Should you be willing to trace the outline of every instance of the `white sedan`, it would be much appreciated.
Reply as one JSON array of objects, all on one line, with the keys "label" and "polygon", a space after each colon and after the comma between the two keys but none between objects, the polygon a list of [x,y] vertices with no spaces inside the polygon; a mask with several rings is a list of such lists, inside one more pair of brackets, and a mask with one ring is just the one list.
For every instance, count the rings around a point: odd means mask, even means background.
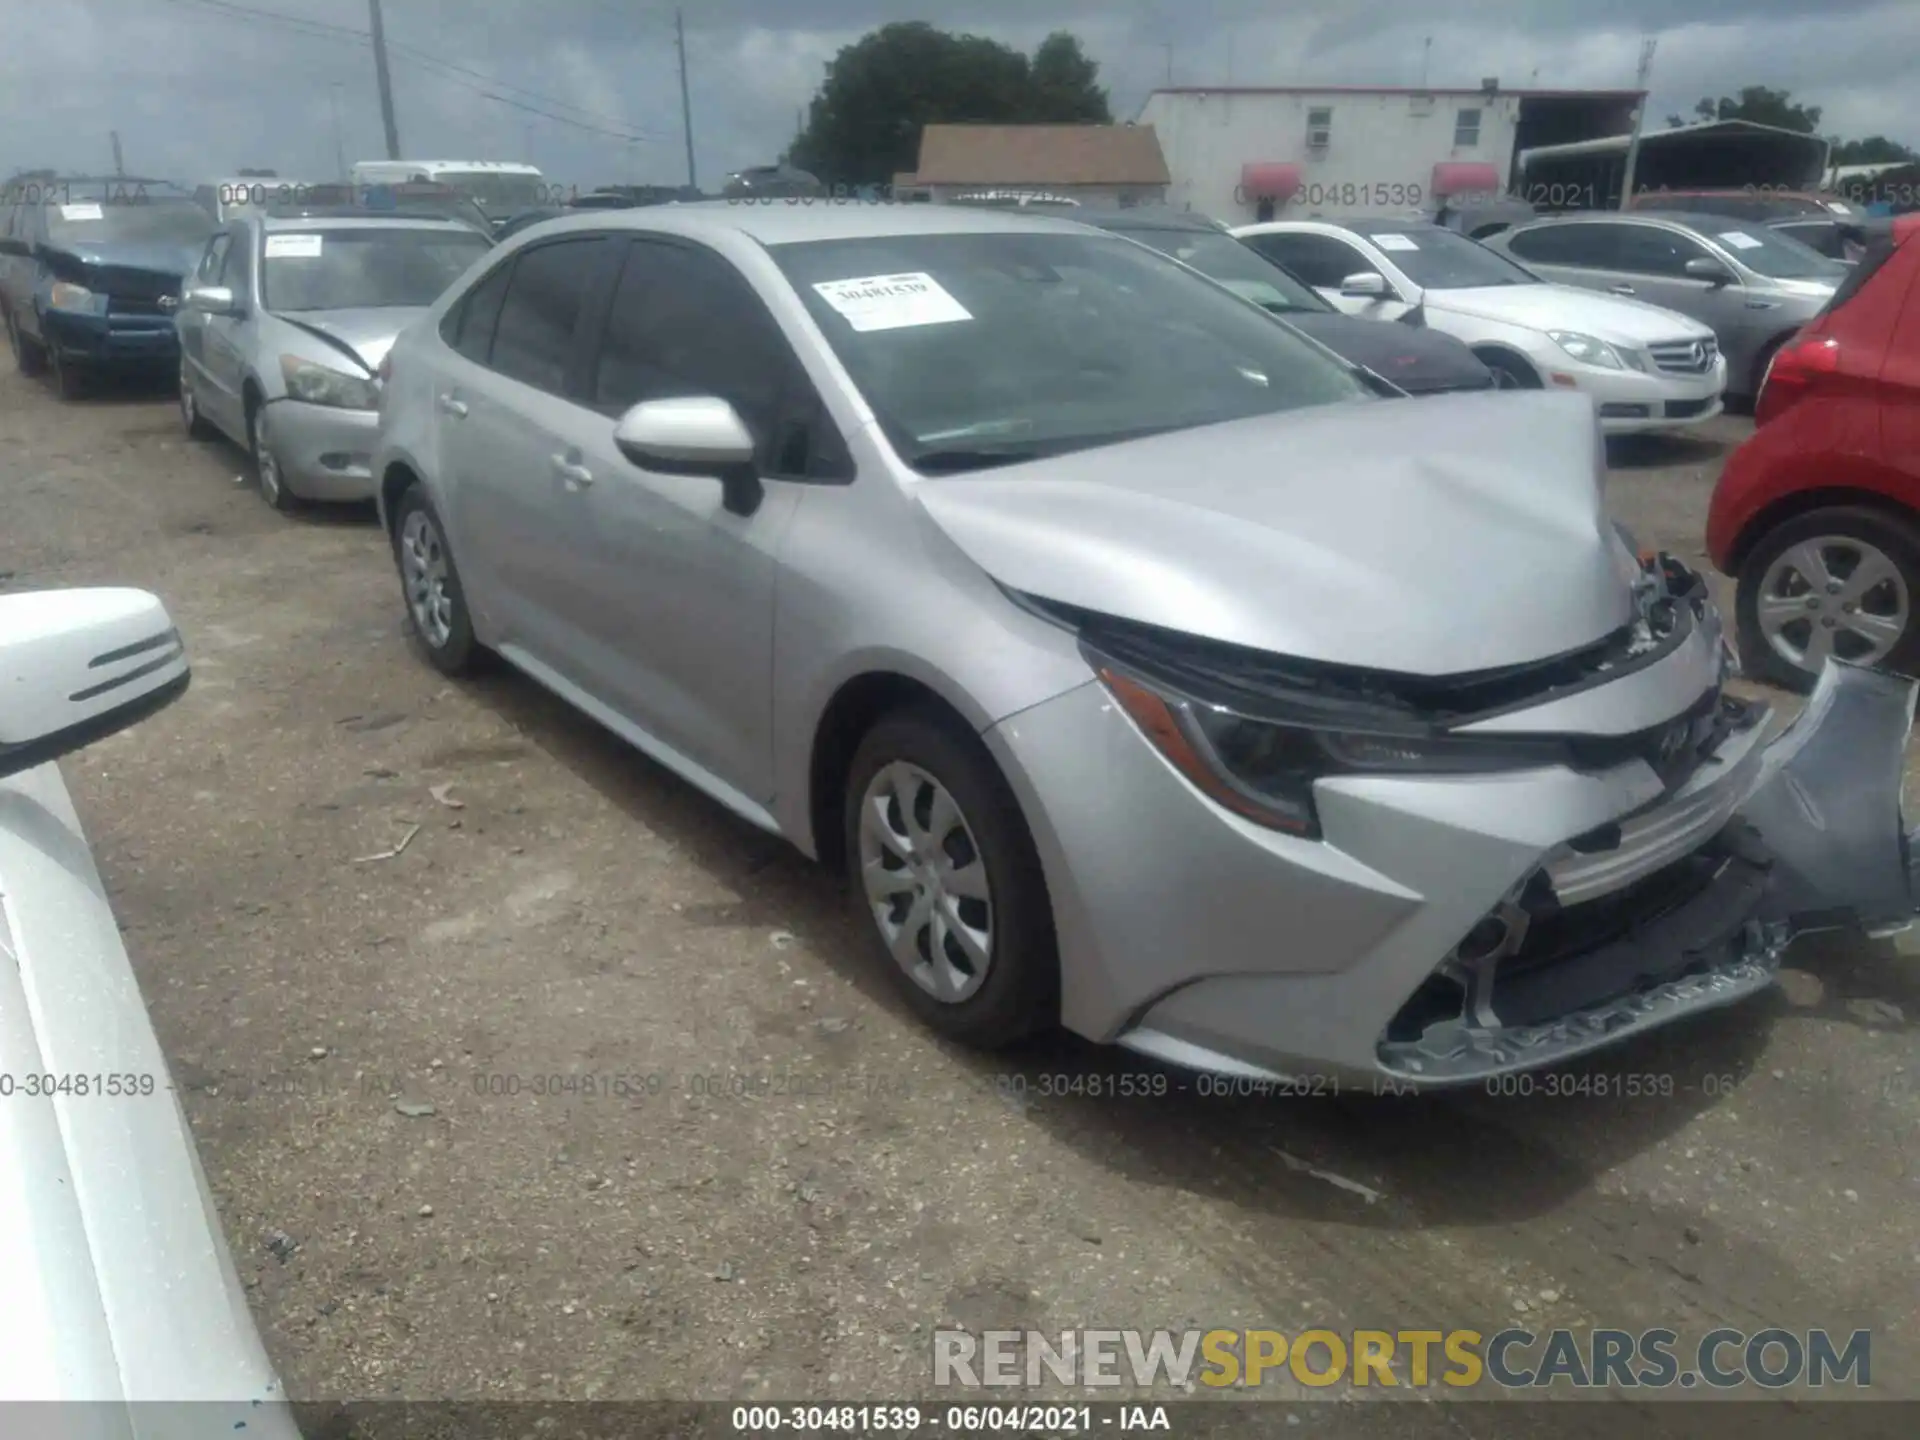
[{"label": "white sedan", "polygon": [[7,1435],[154,1440],[241,1433],[253,1440],[298,1440],[298,1430],[249,1312],[188,1130],[93,857],[55,760],[141,720],[182,694],[190,677],[179,634],[157,597],[130,589],[72,589],[0,596],[0,1278],[0,1405]]},{"label": "white sedan", "polygon": [[1484,245],[1426,221],[1391,218],[1262,222],[1237,228],[1234,236],[1301,278],[1344,312],[1368,318],[1396,321],[1418,307],[1429,326],[1466,342],[1506,388],[1567,388],[1591,395],[1606,433],[1686,428],[1721,413],[1728,370],[1711,329],[1696,320],[1650,304],[1547,282]]}]

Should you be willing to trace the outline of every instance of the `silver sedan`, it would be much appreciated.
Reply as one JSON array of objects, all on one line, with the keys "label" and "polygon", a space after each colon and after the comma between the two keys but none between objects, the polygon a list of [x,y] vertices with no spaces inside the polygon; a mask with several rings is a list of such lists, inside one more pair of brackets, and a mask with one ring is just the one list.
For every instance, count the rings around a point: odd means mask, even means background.
[{"label": "silver sedan", "polygon": [[376,458],[382,510],[412,627],[428,660],[451,674],[498,655],[752,823],[847,871],[857,921],[916,1013],[952,1038],[998,1046],[1055,1023],[1169,1062],[1256,1079],[1330,1074],[1358,1084],[1446,1085],[1552,1063],[1766,988],[1796,931],[1845,907],[1877,926],[1913,918],[1899,827],[1899,770],[1914,697],[1906,682],[1836,666],[1794,730],[1723,690],[1731,657],[1701,578],[1664,556],[1640,560],[1603,513],[1601,434],[1586,396],[1502,391],[1410,401],[1157,251],[1065,220],[960,207],[683,206],[555,220],[519,234],[393,346]]},{"label": "silver sedan", "polygon": [[228,223],[209,240],[185,292],[175,322],[180,344],[179,405],[187,433],[198,440],[223,434],[252,455],[262,497],[278,510],[291,510],[304,501],[365,501],[374,495],[370,457],[377,423],[378,368],[398,332],[414,320],[491,245],[489,239],[465,224],[430,216],[382,216],[313,208],[250,212]]}]

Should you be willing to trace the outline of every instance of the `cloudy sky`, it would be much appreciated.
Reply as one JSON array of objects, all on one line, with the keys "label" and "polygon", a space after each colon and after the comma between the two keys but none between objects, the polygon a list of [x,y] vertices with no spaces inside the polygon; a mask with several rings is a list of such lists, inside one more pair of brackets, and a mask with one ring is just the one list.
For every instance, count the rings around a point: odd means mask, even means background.
[{"label": "cloudy sky", "polygon": [[[1369,0],[689,0],[684,6],[699,181],[711,189],[725,171],[775,159],[834,52],[878,24],[908,17],[995,37],[1029,51],[1049,29],[1072,29],[1099,62],[1119,117],[1128,118],[1170,71],[1175,84],[1419,84],[1427,36],[1430,84],[1468,87],[1491,75],[1509,86],[1630,88],[1643,35],[1658,35],[1651,111],[1656,118],[1752,83],[1783,87],[1824,109],[1823,131],[1850,137],[1876,133],[1920,145],[1920,0],[1615,0],[1604,6],[1567,0],[1479,0],[1448,21],[1415,19],[1424,8]],[[202,180],[248,165],[307,179],[332,178],[339,155],[349,162],[384,155],[365,0],[0,0],[0,176],[25,167],[106,172],[117,130],[129,172]],[[686,167],[671,6],[647,0],[383,0],[403,154],[418,157],[532,159],[557,183],[684,182]]]}]

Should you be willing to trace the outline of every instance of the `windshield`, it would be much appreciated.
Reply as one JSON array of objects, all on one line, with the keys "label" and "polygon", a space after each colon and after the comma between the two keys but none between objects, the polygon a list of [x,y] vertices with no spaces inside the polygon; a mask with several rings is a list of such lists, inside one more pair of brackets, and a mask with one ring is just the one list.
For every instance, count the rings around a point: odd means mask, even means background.
[{"label": "windshield", "polygon": [[931,234],[799,243],[771,247],[776,258],[907,461],[927,472],[964,470],[1118,442],[1137,436],[1371,396],[1359,377],[1301,337],[1145,247],[1109,236],[1009,232]]},{"label": "windshield", "polygon": [[1183,262],[1258,305],[1275,313],[1330,313],[1334,308],[1302,283],[1229,234],[1196,230],[1115,226],[1114,232],[1148,245]]},{"label": "windshield", "polygon": [[550,191],[540,175],[479,171],[441,171],[433,177],[436,182],[452,187],[470,196],[490,215],[505,215],[547,203]]},{"label": "windshield", "polygon": [[1765,225],[1730,223],[1714,232],[1713,239],[1748,268],[1767,278],[1816,280],[1837,283],[1850,269],[1846,264],[1823,255],[1800,240]]},{"label": "windshield", "polygon": [[1420,288],[1446,290],[1543,283],[1538,278],[1480,243],[1440,227],[1372,230],[1356,227]]},{"label": "windshield", "polygon": [[141,244],[192,247],[204,242],[217,226],[212,216],[192,198],[172,196],[134,199],[114,198],[47,205],[48,239],[56,245]]},{"label": "windshield", "polygon": [[358,308],[429,307],[470,264],[491,247],[486,237],[463,230],[372,228],[335,228],[311,232],[273,231],[264,238],[262,307],[279,312],[323,311]]}]

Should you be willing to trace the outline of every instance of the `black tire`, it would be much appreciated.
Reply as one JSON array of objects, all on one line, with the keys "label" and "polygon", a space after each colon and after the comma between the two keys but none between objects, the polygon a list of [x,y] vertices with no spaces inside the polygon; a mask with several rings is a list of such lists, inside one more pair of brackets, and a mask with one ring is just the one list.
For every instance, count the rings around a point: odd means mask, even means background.
[{"label": "black tire", "polygon": [[264,403],[256,401],[248,407],[246,414],[249,445],[259,493],[270,507],[283,514],[291,514],[303,508],[301,499],[291,490],[272,444],[271,423],[266,420],[267,408]]},{"label": "black tire", "polygon": [[1478,358],[1494,373],[1495,389],[1542,389],[1543,384],[1538,374],[1525,362],[1503,352],[1476,353]]},{"label": "black tire", "polygon": [[[931,1028],[950,1039],[981,1049],[1001,1049],[1059,1024],[1059,966],[1051,905],[1038,855],[1016,799],[985,746],[956,719],[934,706],[913,706],[884,715],[865,735],[853,756],[843,800],[843,824],[850,907],[873,952],[916,1014]],[[867,894],[862,874],[861,807],[868,786],[884,767],[902,761],[934,779],[952,798],[976,847],[992,895],[989,962],[977,989],[964,999],[948,1002],[929,993],[892,957]]]},{"label": "black tire", "polygon": [[20,332],[11,311],[5,311],[5,322],[9,343],[17,370],[23,375],[37,377],[45,372],[47,360],[45,349],[41,345],[25,336]]},{"label": "black tire", "polygon": [[1767,343],[1758,354],[1749,378],[1746,393],[1739,397],[1744,409],[1750,414],[1756,403],[1773,358],[1791,337],[1790,333],[1776,337]]},{"label": "black tire", "polygon": [[1775,650],[1761,630],[1758,617],[1761,584],[1774,561],[1797,544],[1820,537],[1850,538],[1875,546],[1894,563],[1907,589],[1908,617],[1904,632],[1878,664],[1901,674],[1920,675],[1920,527],[1890,512],[1858,506],[1834,506],[1797,515],[1764,534],[1752,545],[1739,568],[1736,598],[1736,628],[1743,669],[1749,675],[1797,693],[1808,693],[1818,679],[1817,672],[1799,667]]},{"label": "black tire", "polygon": [[[393,509],[392,545],[411,637],[430,663],[446,675],[459,676],[472,673],[483,665],[488,654],[476,639],[459,575],[446,536],[445,528],[422,487],[417,482],[406,489]],[[402,548],[409,535],[411,517],[422,517],[419,523],[429,527],[445,566],[445,593],[449,614],[446,638],[436,640],[417,615]]]},{"label": "black tire", "polygon": [[199,412],[188,388],[186,363],[183,359],[180,367],[178,401],[185,433],[191,441],[207,441],[215,438],[218,432]]}]

